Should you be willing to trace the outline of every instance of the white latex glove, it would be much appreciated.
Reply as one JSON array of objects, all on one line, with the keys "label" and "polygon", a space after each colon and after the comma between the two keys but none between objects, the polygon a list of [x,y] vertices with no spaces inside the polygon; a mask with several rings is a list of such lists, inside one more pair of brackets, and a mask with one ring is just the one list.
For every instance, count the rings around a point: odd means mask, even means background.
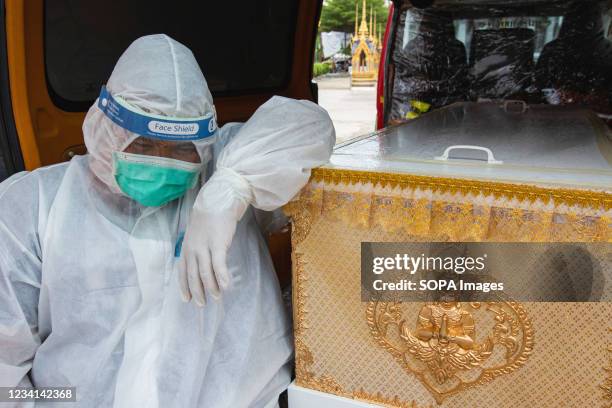
[{"label": "white latex glove", "polygon": [[189,225],[186,231],[182,247],[178,270],[180,287],[183,300],[187,302],[193,298],[196,304],[200,306],[205,306],[207,296],[219,298],[221,290],[229,287],[231,278],[227,266],[226,256],[234,235],[238,221],[242,218],[251,200],[251,192],[247,181],[232,170],[227,168],[219,168],[199,192],[191,212]]},{"label": "white latex glove", "polygon": [[272,211],[287,203],[308,182],[311,168],[324,164],[328,161],[335,143],[335,133],[332,122],[325,110],[310,101],[301,101],[280,97],[273,97],[259,108],[224,148],[217,161],[217,169],[198,194],[196,199],[183,242],[179,267],[179,280],[184,299],[188,301],[192,298],[200,305],[204,304],[206,295],[219,296],[221,290],[226,289],[233,283],[227,267],[226,255],[238,222],[250,204],[259,209]]}]

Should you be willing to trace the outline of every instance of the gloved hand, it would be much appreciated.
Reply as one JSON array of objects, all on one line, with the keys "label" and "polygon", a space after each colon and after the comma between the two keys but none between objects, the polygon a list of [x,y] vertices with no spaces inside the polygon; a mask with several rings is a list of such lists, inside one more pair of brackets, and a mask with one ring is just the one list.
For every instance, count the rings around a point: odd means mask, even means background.
[{"label": "gloved hand", "polygon": [[183,242],[179,267],[180,284],[184,299],[188,301],[192,298],[200,305],[204,304],[206,295],[219,296],[220,292],[232,284],[232,278],[227,268],[226,255],[238,222],[250,204],[257,209],[272,211],[287,203],[308,181],[311,169],[328,161],[335,142],[335,132],[330,118],[326,111],[312,102],[273,97],[259,108],[222,150],[217,160],[216,170],[197,196]]},{"label": "gloved hand", "polygon": [[249,184],[242,176],[230,169],[222,167],[218,169],[198,193],[190,217],[190,222],[186,230],[178,268],[181,293],[184,301],[194,300],[197,305],[204,306],[208,295],[218,299],[221,290],[229,288],[231,278],[227,265],[226,257],[235,232],[237,223],[243,216],[251,200],[251,192]]}]

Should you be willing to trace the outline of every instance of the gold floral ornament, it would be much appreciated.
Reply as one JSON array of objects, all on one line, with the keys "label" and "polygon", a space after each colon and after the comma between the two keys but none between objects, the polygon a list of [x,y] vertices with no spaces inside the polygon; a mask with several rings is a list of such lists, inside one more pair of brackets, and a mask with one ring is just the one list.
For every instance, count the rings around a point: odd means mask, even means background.
[{"label": "gold floral ornament", "polygon": [[[522,306],[515,302],[462,303],[447,301],[426,303],[422,306],[417,318],[416,325],[405,319],[402,302],[369,302],[366,312],[366,318],[372,335],[379,345],[390,353],[406,371],[415,375],[431,393],[437,402],[441,403],[449,396],[475,386],[484,384],[502,375],[510,373],[525,363],[533,349],[534,336],[531,322]],[[477,341],[477,329],[482,331],[481,342]],[[482,313],[475,317],[477,311]]]},{"label": "gold floral ornament", "polygon": [[314,187],[312,184],[307,184],[299,194],[299,200],[292,201],[283,207],[283,211],[292,218],[292,224],[293,228],[292,235],[292,246],[295,247],[307,237],[310,231],[311,226],[320,216],[322,209],[322,197],[323,193],[322,189]]},{"label": "gold floral ornament", "polygon": [[302,386],[320,391],[337,395],[343,395],[344,393],[343,389],[335,379],[329,376],[316,377],[310,368],[314,362],[313,355],[301,340],[296,338],[295,342],[296,364],[296,381],[297,385]]},{"label": "gold floral ornament", "polygon": [[297,337],[295,341],[296,365],[296,385],[352,399],[389,407],[398,408],[433,408],[429,405],[426,407],[418,404],[414,400],[409,402],[403,401],[396,396],[391,398],[384,396],[380,393],[372,394],[362,389],[350,393],[344,390],[343,388],[333,377],[325,375],[318,377],[312,372],[311,367],[314,363],[314,359],[312,353],[304,343]]}]

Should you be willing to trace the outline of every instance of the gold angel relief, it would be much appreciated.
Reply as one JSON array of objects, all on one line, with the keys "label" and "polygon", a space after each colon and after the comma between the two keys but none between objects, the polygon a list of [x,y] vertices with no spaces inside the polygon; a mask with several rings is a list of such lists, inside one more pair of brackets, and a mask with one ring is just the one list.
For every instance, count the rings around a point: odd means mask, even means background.
[{"label": "gold angel relief", "polygon": [[[367,311],[367,318],[371,333],[380,346],[392,354],[405,370],[414,374],[432,394],[438,403],[442,402],[446,397],[471,387],[488,382],[500,375],[509,373],[520,367],[527,359],[533,347],[533,334],[531,323],[521,305],[513,302],[462,303],[447,299],[441,301],[429,302],[421,306],[416,322],[404,318],[404,304],[397,302],[388,303],[380,302],[370,302]],[[484,330],[481,340],[477,341],[477,325],[479,330]],[[485,312],[479,314],[479,323],[475,318],[476,311]]]},{"label": "gold angel relief", "polygon": [[422,308],[418,317],[417,329],[413,335],[405,321],[400,322],[400,336],[404,341],[407,347],[407,352],[426,364],[438,383],[444,384],[459,370],[465,370],[475,367],[480,367],[485,360],[490,356],[493,349],[493,342],[490,336],[481,344],[476,343],[474,336],[474,319],[470,313],[461,309],[459,302],[436,302]]}]

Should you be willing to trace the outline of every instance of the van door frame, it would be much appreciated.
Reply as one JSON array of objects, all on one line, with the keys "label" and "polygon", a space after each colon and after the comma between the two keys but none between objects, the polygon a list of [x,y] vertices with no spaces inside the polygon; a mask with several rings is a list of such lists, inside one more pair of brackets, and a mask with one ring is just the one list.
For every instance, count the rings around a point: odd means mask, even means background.
[{"label": "van door frame", "polygon": [[6,19],[5,0],[0,0],[0,153],[9,176],[25,169],[24,161],[21,151],[13,114],[10,90],[10,82],[8,64],[7,46]]}]

